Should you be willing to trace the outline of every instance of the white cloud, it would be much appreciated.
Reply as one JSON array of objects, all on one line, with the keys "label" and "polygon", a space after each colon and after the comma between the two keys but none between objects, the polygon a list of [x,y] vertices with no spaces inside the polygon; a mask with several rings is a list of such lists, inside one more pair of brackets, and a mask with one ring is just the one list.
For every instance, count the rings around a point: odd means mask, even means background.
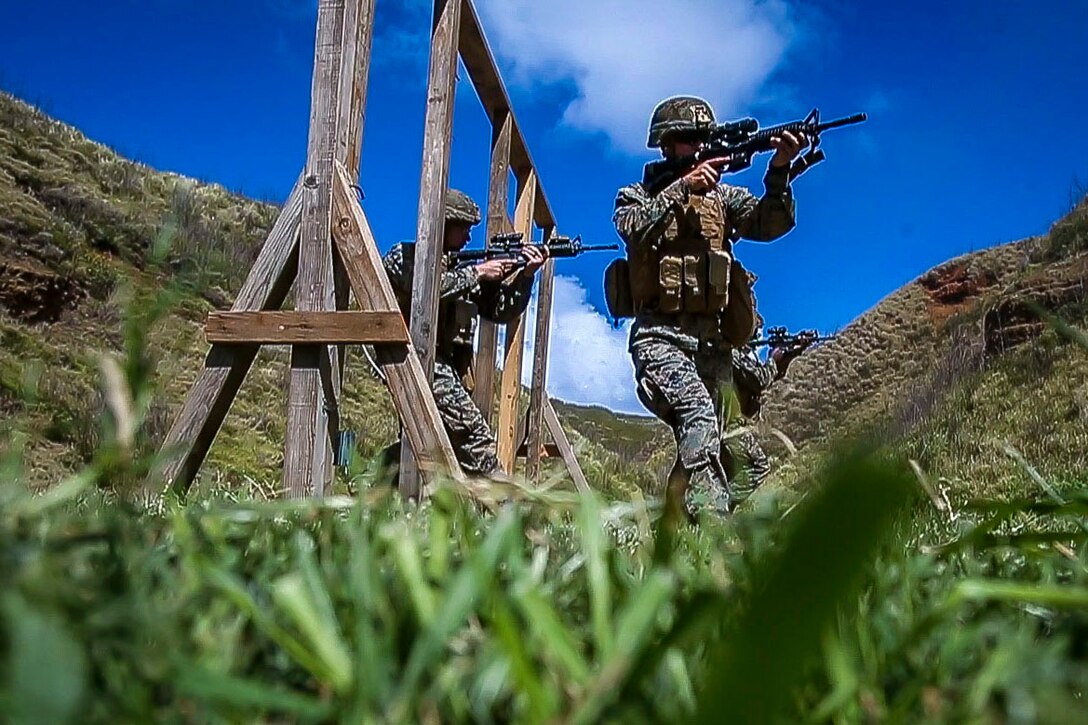
[{"label": "white cloud", "polygon": [[[633,368],[627,345],[630,321],[616,329],[587,301],[587,292],[576,277],[559,276],[555,279],[547,383],[549,396],[566,401],[586,405],[597,405],[621,412],[649,415],[636,398]],[[530,385],[536,321],[537,290],[527,313],[523,384]]]},{"label": "white cloud", "polygon": [[797,19],[783,0],[477,0],[486,30],[499,56],[510,64],[513,84],[529,88],[541,84],[573,84],[575,96],[563,113],[563,123],[581,131],[605,133],[617,150],[640,153],[644,148],[648,117],[656,102],[673,95],[692,94],[708,98],[722,118],[739,116],[783,58],[797,33]]}]

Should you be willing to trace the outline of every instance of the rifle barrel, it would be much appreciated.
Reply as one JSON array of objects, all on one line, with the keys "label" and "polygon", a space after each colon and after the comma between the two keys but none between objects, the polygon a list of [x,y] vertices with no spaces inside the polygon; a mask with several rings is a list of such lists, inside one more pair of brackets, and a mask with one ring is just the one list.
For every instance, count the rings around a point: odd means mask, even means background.
[{"label": "rifle barrel", "polygon": [[820,131],[861,123],[867,120],[867,114],[863,112],[819,124],[817,127]]}]

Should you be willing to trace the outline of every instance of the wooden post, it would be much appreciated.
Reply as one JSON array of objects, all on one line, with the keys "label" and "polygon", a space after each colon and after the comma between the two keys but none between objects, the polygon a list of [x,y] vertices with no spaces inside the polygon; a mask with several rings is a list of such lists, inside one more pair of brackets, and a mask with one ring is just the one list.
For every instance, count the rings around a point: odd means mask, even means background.
[{"label": "wooden post", "polygon": [[[499,413],[497,429],[497,455],[500,468],[507,473],[513,472],[517,448],[521,441],[517,441],[518,401],[521,390],[521,377],[525,331],[525,314],[506,326],[505,353],[500,385]],[[530,171],[524,180],[519,179],[519,184],[514,224],[516,232],[520,232],[527,243],[532,237],[537,181],[535,171]]]},{"label": "wooden post", "polygon": [[353,184],[358,180],[363,128],[365,121],[365,108],[371,56],[375,6],[376,0],[347,0],[345,7],[340,77],[341,89],[338,96],[337,147],[336,157],[345,167]]},{"label": "wooden post", "polygon": [[[549,259],[542,270],[536,310],[537,310],[534,350],[533,368],[528,417],[527,454],[526,475],[531,480],[538,480],[540,471],[540,462],[544,441],[543,436],[544,404],[547,400],[546,383],[552,306],[554,290],[555,260]],[[548,239],[555,229],[543,229],[543,238]]]},{"label": "wooden post", "polygon": [[[376,0],[347,0],[344,15],[340,78],[336,133],[336,158],[346,169],[352,184],[358,183],[370,64]],[[344,343],[331,348],[333,378],[330,382],[332,389],[331,399],[337,401],[336,408],[330,411],[330,436],[339,430],[339,404],[349,348]],[[346,310],[350,307],[351,291],[349,279],[342,259],[335,244],[332,251],[335,310]],[[334,437],[332,445],[338,445]]]},{"label": "wooden post", "polygon": [[[492,121],[492,140],[485,238],[485,245],[495,235],[506,232],[509,227],[507,205],[509,198],[509,161],[512,124],[512,117],[508,110],[497,114]],[[474,400],[489,425],[494,425],[494,384],[496,369],[498,334],[498,326],[489,320],[480,319],[479,340],[475,364],[476,389],[474,393]]]},{"label": "wooden post", "polygon": [[[319,0],[307,164],[304,173],[304,205],[295,293],[297,311],[335,310],[330,223],[332,182],[337,145],[341,60],[343,45],[344,0]],[[287,495],[293,499],[310,495],[321,496],[332,473],[332,443],[328,432],[329,410],[336,410],[335,385],[322,384],[333,372],[328,367],[328,349],[321,345],[293,346],[289,382],[283,480]]]},{"label": "wooden post", "polygon": [[[426,380],[431,381],[433,377],[438,306],[439,275],[444,233],[444,204],[447,189],[455,96],[461,0],[435,0],[423,146],[423,151],[410,322],[410,331]],[[413,464],[410,446],[402,446],[399,488],[406,497],[417,497],[420,490],[419,477]]]}]

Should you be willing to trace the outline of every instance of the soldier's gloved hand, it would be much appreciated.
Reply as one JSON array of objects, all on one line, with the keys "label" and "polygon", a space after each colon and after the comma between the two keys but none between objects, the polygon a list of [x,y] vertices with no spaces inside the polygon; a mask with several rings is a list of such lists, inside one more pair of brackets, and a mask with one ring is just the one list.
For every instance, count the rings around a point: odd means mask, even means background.
[{"label": "soldier's gloved hand", "polygon": [[715,187],[719,180],[722,169],[728,166],[731,160],[728,156],[723,158],[711,159],[701,163],[683,177],[683,181],[691,192],[700,193]]},{"label": "soldier's gloved hand", "polygon": [[531,275],[536,273],[543,265],[547,257],[546,251],[535,245],[528,245],[523,248],[522,253],[526,260],[524,268],[525,272]]},{"label": "soldier's gloved hand", "polygon": [[475,268],[479,279],[486,281],[503,281],[517,266],[517,262],[512,259],[492,259],[477,264]]},{"label": "soldier's gloved hand", "polygon": [[772,167],[781,167],[789,165],[799,154],[802,149],[809,145],[809,140],[804,133],[793,133],[789,131],[784,131],[781,137],[771,137],[770,144],[776,151],[770,162]]}]

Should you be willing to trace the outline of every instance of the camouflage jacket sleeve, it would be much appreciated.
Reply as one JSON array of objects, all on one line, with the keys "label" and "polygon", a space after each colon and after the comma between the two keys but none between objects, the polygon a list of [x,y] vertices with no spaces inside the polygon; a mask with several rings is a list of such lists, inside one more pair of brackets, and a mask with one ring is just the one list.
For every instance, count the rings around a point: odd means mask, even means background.
[{"label": "camouflage jacket sleeve", "polygon": [[648,194],[642,184],[634,184],[620,189],[616,198],[613,220],[619,235],[624,241],[628,249],[643,245],[655,246],[677,209],[681,207],[687,202],[689,193],[685,183],[678,178],[653,197]]},{"label": "camouflage jacket sleeve", "polygon": [[[414,244],[401,243],[394,246],[383,258],[383,265],[390,280],[402,309],[406,308],[406,303],[411,300],[414,268]],[[440,281],[440,298],[444,299],[471,295],[479,289],[479,279],[474,267],[470,266],[457,269],[443,271]]]},{"label": "camouflage jacket sleeve", "polygon": [[536,275],[521,274],[510,284],[493,283],[485,282],[480,284],[479,293],[476,298],[481,316],[494,322],[505,323],[512,321],[525,311],[530,300],[533,282]]},{"label": "camouflage jacket sleeve", "polygon": [[746,189],[722,183],[718,188],[724,204],[740,238],[756,241],[773,241],[790,231],[795,225],[795,204],[790,186],[787,166],[780,168],[769,166],[764,178],[765,192],[759,199]]},{"label": "camouflage jacket sleeve", "polygon": [[752,396],[757,397],[769,388],[776,379],[778,370],[775,361],[769,357],[766,361],[762,360],[754,349],[750,347],[732,349],[732,358],[734,382],[737,387]]}]

